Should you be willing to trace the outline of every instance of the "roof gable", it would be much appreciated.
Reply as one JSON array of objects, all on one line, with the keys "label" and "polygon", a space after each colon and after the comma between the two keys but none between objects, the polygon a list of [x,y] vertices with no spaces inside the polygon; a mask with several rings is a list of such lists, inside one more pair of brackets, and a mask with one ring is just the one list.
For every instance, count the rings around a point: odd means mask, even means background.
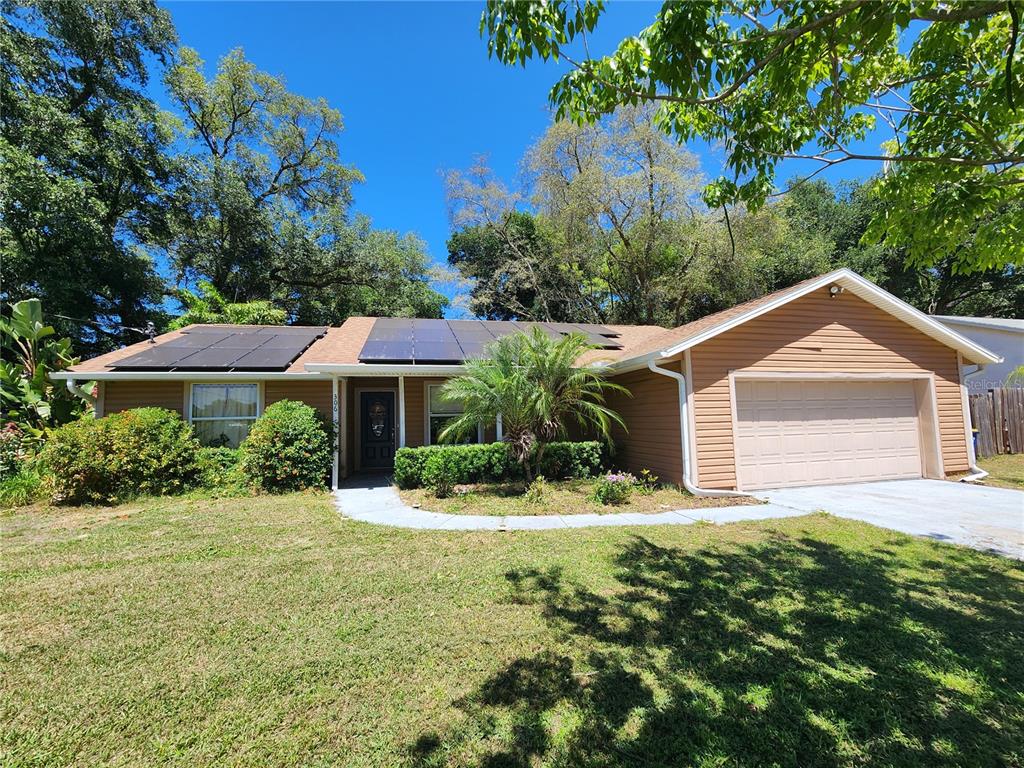
[{"label": "roof gable", "polygon": [[641,347],[627,350],[615,367],[624,370],[643,366],[651,359],[671,357],[740,325],[808,294],[834,285],[843,290],[847,290],[936,340],[960,352],[965,362],[983,364],[1000,362],[1001,358],[933,318],[899,299],[851,270],[844,268],[802,282],[790,287],[686,324],[651,339]]}]

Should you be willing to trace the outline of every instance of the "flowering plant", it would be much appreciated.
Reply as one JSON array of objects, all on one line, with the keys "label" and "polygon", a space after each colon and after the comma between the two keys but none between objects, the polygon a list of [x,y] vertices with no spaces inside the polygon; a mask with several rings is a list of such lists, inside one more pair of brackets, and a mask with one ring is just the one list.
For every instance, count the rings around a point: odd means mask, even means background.
[{"label": "flowering plant", "polygon": [[610,472],[599,477],[593,489],[593,499],[601,504],[608,505],[621,504],[628,500],[631,494],[638,484],[637,478],[629,472]]}]

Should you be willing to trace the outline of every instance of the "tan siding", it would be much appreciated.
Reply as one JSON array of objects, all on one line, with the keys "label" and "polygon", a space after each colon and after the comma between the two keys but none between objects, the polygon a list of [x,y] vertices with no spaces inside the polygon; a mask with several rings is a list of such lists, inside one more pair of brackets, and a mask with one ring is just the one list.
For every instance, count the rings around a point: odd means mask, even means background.
[{"label": "tan siding", "polygon": [[620,375],[611,379],[631,391],[632,397],[614,393],[608,400],[608,405],[620,415],[626,423],[628,435],[618,426],[612,431],[617,451],[614,461],[617,465],[636,473],[646,468],[657,474],[663,482],[678,484],[682,481],[679,418],[679,390],[676,380],[644,370]]},{"label": "tan siding", "polygon": [[426,397],[426,388],[428,384],[442,384],[447,378],[439,378],[423,379],[406,379],[406,445],[412,447],[418,447],[426,444],[425,435],[426,411],[427,406]]},{"label": "tan siding", "polygon": [[104,415],[140,407],[159,407],[173,410],[183,415],[185,384],[181,381],[104,381],[103,410]]},{"label": "tan siding", "polygon": [[329,423],[332,419],[332,389],[330,381],[288,381],[272,380],[264,383],[264,407],[268,406],[281,400],[293,400],[305,403],[315,408]]},{"label": "tan siding", "polygon": [[944,469],[947,474],[967,470],[968,464],[956,352],[852,294],[847,292],[832,300],[823,288],[695,347],[692,351],[694,406],[700,485],[711,488],[734,488],[736,483],[728,374],[732,370],[748,369],[781,372],[852,372],[859,373],[928,371],[934,373]]}]

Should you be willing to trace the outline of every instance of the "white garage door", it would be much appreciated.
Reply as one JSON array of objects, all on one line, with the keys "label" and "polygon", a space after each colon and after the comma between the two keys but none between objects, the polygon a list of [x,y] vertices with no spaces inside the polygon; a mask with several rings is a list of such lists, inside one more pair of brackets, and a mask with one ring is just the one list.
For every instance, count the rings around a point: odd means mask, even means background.
[{"label": "white garage door", "polygon": [[748,489],[921,477],[922,467],[919,428],[913,383],[909,382],[823,381],[764,381],[736,379],[737,418],[736,457],[739,488]]}]

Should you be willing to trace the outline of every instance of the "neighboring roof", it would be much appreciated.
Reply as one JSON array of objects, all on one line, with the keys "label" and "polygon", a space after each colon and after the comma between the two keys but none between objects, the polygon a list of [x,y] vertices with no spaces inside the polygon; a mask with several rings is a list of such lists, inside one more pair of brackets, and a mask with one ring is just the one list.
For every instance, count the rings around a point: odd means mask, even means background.
[{"label": "neighboring roof", "polygon": [[985,364],[1001,362],[1002,358],[948,327],[941,322],[906,303],[851,270],[843,268],[796,284],[790,287],[747,302],[668,331],[632,349],[626,349],[614,367],[624,370],[641,367],[653,359],[670,357],[812,292],[835,284],[852,293],[961,353],[965,362]]},{"label": "neighboring roof", "polygon": [[956,316],[933,316],[944,324],[965,325],[1013,332],[1024,333],[1024,319],[980,317]]}]

